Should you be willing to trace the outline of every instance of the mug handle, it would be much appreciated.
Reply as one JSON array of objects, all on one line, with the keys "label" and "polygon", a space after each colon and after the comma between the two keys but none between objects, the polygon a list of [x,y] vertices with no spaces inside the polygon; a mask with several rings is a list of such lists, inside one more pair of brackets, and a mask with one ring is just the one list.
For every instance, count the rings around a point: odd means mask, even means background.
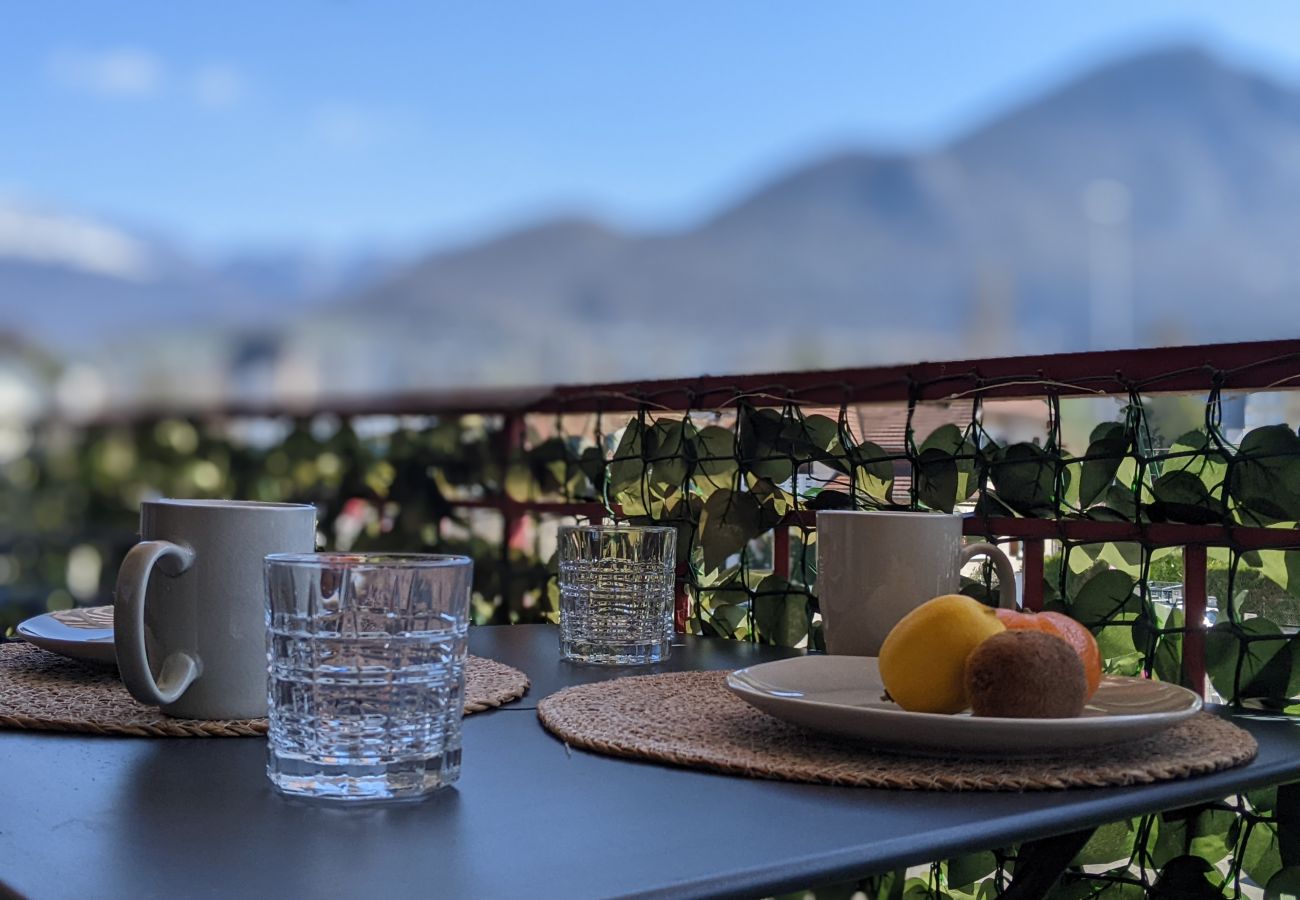
[{"label": "mug handle", "polygon": [[997,572],[999,585],[999,607],[1009,609],[1017,609],[1016,584],[1015,574],[1010,560],[1002,549],[990,543],[980,542],[964,546],[960,555],[960,561],[962,566],[976,556],[985,555],[992,561]]},{"label": "mug handle", "polygon": [[120,674],[130,693],[140,702],[161,706],[175,702],[200,674],[200,662],[182,651],[166,656],[156,681],[149,667],[145,643],[144,608],[147,585],[155,564],[165,574],[176,576],[187,570],[196,558],[192,548],[162,540],[140,542],[129,551],[121,566],[117,577],[114,608],[115,651]]}]

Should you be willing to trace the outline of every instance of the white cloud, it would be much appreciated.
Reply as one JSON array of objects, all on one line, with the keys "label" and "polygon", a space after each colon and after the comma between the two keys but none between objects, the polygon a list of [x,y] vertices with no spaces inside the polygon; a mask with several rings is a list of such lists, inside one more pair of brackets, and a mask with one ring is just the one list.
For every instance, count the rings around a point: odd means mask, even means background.
[{"label": "white cloud", "polygon": [[227,64],[208,64],[199,68],[194,75],[192,81],[193,96],[198,103],[205,108],[214,109],[228,108],[238,103],[245,93],[246,85],[244,78],[236,68]]},{"label": "white cloud", "polygon": [[347,103],[330,103],[318,107],[311,115],[309,126],[312,137],[319,142],[338,149],[353,150],[362,149],[372,145],[382,138],[385,128],[384,118],[368,110]]},{"label": "white cloud", "polygon": [[150,250],[146,244],[118,230],[84,218],[13,207],[0,207],[0,258],[15,258],[48,265],[64,266],[96,274],[134,281],[147,281],[151,275],[152,265]]},{"label": "white cloud", "polygon": [[207,63],[188,73],[170,72],[161,58],[147,51],[136,48],[120,48],[97,51],[64,48],[53,53],[47,61],[47,74],[52,80],[66,88],[109,99],[152,99],[171,92],[206,109],[223,109],[236,105],[246,95],[247,81],[236,67],[227,63]]},{"label": "white cloud", "polygon": [[53,79],[67,87],[104,97],[124,99],[155,96],[162,88],[165,77],[165,69],[160,59],[149,52],[134,48],[118,48],[97,52],[65,49],[55,52],[48,61],[48,72]]}]

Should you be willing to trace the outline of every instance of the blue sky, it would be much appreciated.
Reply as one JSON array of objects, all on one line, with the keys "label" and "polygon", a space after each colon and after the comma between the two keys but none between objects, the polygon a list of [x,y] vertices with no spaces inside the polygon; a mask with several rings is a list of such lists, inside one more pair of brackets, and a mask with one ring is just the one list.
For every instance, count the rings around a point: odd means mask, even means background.
[{"label": "blue sky", "polygon": [[1106,57],[1161,43],[1198,41],[1229,58],[1300,83],[1300,8],[1291,2],[1093,1],[867,2],[628,2],[364,3],[354,0],[194,3],[45,2],[9,5],[0,37],[0,196],[113,218],[212,253],[266,246],[415,247],[462,239],[560,211],[589,212],[637,229],[687,224],[776,171],[818,154],[847,146],[930,146]]}]

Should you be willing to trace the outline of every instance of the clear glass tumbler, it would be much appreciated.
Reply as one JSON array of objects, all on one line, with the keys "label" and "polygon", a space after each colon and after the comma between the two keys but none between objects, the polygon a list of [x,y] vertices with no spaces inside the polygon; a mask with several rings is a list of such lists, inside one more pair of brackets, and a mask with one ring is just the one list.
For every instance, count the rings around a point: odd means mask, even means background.
[{"label": "clear glass tumbler", "polygon": [[457,780],[460,766],[464,679],[472,570],[471,559],[457,556],[319,553],[270,555],[266,559],[269,720],[267,776],[285,794],[345,800],[416,799]]},{"label": "clear glass tumbler", "polygon": [[669,656],[672,644],[675,559],[677,532],[673,526],[580,525],[561,528],[559,535],[560,647],[563,658],[573,661],[609,665],[635,665],[659,662]]}]

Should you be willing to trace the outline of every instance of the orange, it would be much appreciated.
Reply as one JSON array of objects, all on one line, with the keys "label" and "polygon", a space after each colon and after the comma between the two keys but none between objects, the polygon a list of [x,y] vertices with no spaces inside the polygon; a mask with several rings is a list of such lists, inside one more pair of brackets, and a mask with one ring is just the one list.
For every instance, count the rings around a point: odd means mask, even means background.
[{"label": "orange", "polygon": [[1040,613],[999,608],[996,612],[998,618],[1008,630],[1033,630],[1052,634],[1062,639],[1072,647],[1083,664],[1088,687],[1087,694],[1089,700],[1098,688],[1102,671],[1101,658],[1097,643],[1090,631],[1081,623],[1063,614],[1055,612],[1044,612]]}]

